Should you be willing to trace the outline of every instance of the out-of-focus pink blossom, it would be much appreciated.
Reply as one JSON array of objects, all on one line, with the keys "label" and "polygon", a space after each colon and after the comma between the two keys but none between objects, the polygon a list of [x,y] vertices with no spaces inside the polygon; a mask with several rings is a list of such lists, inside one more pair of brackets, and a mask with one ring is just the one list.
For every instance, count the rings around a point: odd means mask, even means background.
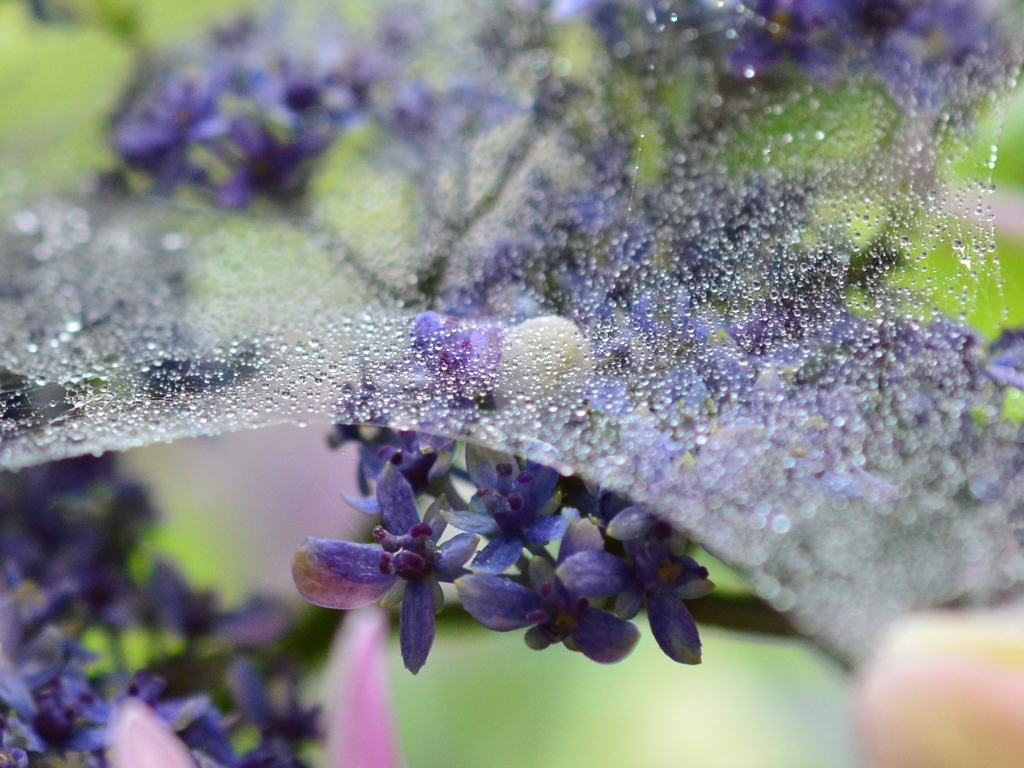
[{"label": "out-of-focus pink blossom", "polygon": [[858,723],[865,755],[871,768],[1019,768],[1024,765],[1024,614],[1018,612],[952,613],[915,616],[896,625],[861,672],[856,699]]},{"label": "out-of-focus pink blossom", "polygon": [[196,764],[185,745],[148,705],[136,699],[128,699],[118,707],[109,725],[109,743],[107,758],[110,768],[196,768]]},{"label": "out-of-focus pink blossom", "polygon": [[389,687],[385,653],[388,639],[388,614],[376,605],[348,613],[334,645],[327,671],[327,700],[325,704],[327,728],[327,755],[326,768],[397,768],[401,765]]}]

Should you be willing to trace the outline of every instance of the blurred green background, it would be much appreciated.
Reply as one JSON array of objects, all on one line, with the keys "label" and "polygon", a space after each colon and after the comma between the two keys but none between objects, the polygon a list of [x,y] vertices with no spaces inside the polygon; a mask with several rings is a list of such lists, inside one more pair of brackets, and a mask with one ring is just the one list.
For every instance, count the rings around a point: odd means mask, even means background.
[{"label": "blurred green background", "polygon": [[[403,669],[395,646],[391,654],[392,678],[406,764],[417,767],[598,766],[717,768],[834,768],[858,765],[849,710],[848,680],[834,664],[797,642],[771,642],[706,628],[703,666],[692,668],[675,665],[661,654],[644,626],[645,636],[634,655],[619,665],[604,668],[558,646],[540,654],[527,649],[519,633],[441,630],[427,667],[415,678]],[[130,464],[151,482],[168,519],[153,546],[178,560],[200,585],[220,588],[233,600],[255,587],[289,594],[288,555],[306,535],[353,535],[360,523],[344,510],[337,491],[351,485],[352,457],[325,451],[323,424],[157,446],[130,454]],[[130,66],[130,51],[100,33],[29,26],[22,2],[0,2],[0,95],[7,111],[0,120],[0,142],[36,127],[43,133],[83,112],[96,116],[68,154],[39,157],[40,177],[59,165],[102,167],[107,162],[102,123]],[[1001,326],[1024,323],[1024,91],[1008,104],[995,173],[997,192],[993,199],[1001,280],[983,277],[967,319],[990,335]],[[143,39],[159,45],[195,32],[232,9],[248,6],[245,0],[143,0],[141,18]],[[729,580],[712,568],[712,579]]]}]

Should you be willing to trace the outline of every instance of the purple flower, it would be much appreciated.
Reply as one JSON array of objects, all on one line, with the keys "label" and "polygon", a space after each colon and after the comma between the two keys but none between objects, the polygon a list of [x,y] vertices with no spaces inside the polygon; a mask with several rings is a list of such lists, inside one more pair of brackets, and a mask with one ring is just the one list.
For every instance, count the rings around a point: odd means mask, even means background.
[{"label": "purple flower", "polygon": [[110,714],[109,706],[91,690],[83,672],[76,666],[68,664],[59,675],[51,679],[34,693],[36,711],[31,722],[33,729],[49,746],[72,750],[90,751],[104,747],[104,726]]},{"label": "purple flower", "polygon": [[916,2],[893,0],[866,0],[852,4],[852,13],[864,30],[877,36],[903,53],[911,56],[914,63],[933,63],[943,60],[960,65],[967,55],[981,50],[990,32],[990,26],[981,8],[968,0],[923,0]]},{"label": "purple flower", "polygon": [[558,641],[600,663],[612,663],[621,660],[631,652],[640,636],[634,624],[590,605],[590,598],[610,597],[631,587],[632,576],[629,566],[622,560],[603,550],[603,538],[597,526],[585,519],[571,524],[563,537],[557,562],[553,564],[543,555],[531,559],[529,571],[530,587],[500,576],[484,573],[467,575],[456,580],[459,597],[467,611],[485,626],[498,631],[507,631],[527,627],[526,641],[529,647],[540,650]]},{"label": "purple flower", "polygon": [[567,527],[568,517],[552,514],[558,509],[559,499],[556,489],[559,477],[557,471],[528,460],[520,471],[518,461],[510,455],[492,451],[473,445],[466,445],[466,461],[469,478],[478,488],[467,510],[449,510],[444,513],[446,520],[459,529],[493,537],[473,561],[473,568],[489,573],[501,573],[517,562],[524,548],[559,539]]},{"label": "purple flower", "polygon": [[358,441],[360,457],[357,478],[362,497],[344,494],[345,500],[353,507],[367,514],[379,515],[379,504],[370,489],[370,480],[376,481],[387,464],[393,464],[411,485],[415,494],[429,491],[436,497],[444,493],[457,504],[457,495],[447,482],[454,455],[455,444],[453,440],[420,432],[379,429],[372,435],[366,435],[358,426],[337,424],[332,441],[339,445],[349,441]]},{"label": "purple flower", "polygon": [[307,600],[321,606],[348,609],[361,607],[384,598],[387,605],[401,604],[400,640],[403,659],[407,668],[415,674],[425,662],[433,641],[435,625],[434,610],[444,604],[438,581],[452,581],[466,571],[462,568],[475,551],[480,538],[468,533],[458,535],[440,546],[438,541],[446,525],[441,513],[442,501],[435,503],[421,522],[412,486],[390,461],[382,472],[377,484],[377,500],[384,525],[373,530],[375,545],[336,540],[309,538],[299,550],[293,562],[293,577],[299,590]]},{"label": "purple flower", "polygon": [[633,567],[633,585],[619,594],[616,603],[616,613],[627,619],[636,615],[642,605],[646,606],[651,631],[662,650],[675,661],[687,664],[699,664],[701,660],[701,645],[697,625],[681,600],[703,597],[713,591],[714,585],[708,578],[708,571],[693,558],[675,551],[676,538],[668,525],[655,520],[639,507],[632,506],[622,510],[608,525],[609,534],[622,539],[626,554]]},{"label": "purple flower", "polygon": [[231,175],[216,189],[216,199],[221,206],[229,208],[245,207],[258,192],[279,197],[291,196],[301,192],[308,176],[310,162],[322,154],[334,138],[336,130],[330,123],[301,125],[293,131],[282,130],[265,121],[248,117],[232,118],[225,134],[211,144],[211,148],[232,170]]},{"label": "purple flower", "polygon": [[216,66],[202,75],[171,72],[164,76],[157,87],[149,91],[115,120],[111,137],[114,148],[124,159],[127,165],[147,172],[153,176],[153,192],[159,195],[170,195],[179,184],[205,182],[207,172],[189,158],[190,147],[226,133],[229,123],[219,111],[220,100],[226,89],[226,72],[222,66]]}]

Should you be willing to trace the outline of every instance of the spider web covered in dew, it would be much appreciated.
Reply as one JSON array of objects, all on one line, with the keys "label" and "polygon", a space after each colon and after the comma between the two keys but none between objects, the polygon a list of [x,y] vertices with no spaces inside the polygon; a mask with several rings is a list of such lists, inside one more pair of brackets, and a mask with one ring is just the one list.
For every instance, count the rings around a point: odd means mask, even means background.
[{"label": "spider web covered in dew", "polygon": [[[1010,526],[1024,493],[1024,454],[1015,422],[1002,418],[1005,392],[983,374],[986,341],[962,325],[975,301],[1001,301],[987,200],[999,106],[1015,79],[1019,30],[1008,20],[1003,45],[954,68],[882,81],[853,57],[825,79],[729,79],[712,65],[744,24],[764,23],[740,6],[623,4],[623,37],[612,47],[584,14],[553,21],[546,9],[446,1],[397,8],[418,34],[398,68],[433,92],[431,129],[409,138],[382,111],[342,133],[299,204],[256,203],[245,212],[222,212],[187,194],[172,202],[109,190],[93,172],[112,163],[103,153],[103,123],[126,76],[118,56],[81,99],[17,112],[27,95],[13,83],[25,70],[4,74],[0,211],[8,225],[0,243],[0,464],[11,469],[62,457],[318,417],[457,435],[539,459],[643,503],[749,577],[757,592],[839,656],[861,656],[887,620],[912,608],[1000,601],[1020,590],[1024,558]],[[374,13],[349,11],[344,24],[312,8],[292,11],[283,39],[312,53],[374,35]],[[413,319],[429,309],[472,338],[481,357],[471,374],[446,369],[443,335],[418,348],[411,344]],[[203,61],[202,42],[174,53],[183,61]]]}]

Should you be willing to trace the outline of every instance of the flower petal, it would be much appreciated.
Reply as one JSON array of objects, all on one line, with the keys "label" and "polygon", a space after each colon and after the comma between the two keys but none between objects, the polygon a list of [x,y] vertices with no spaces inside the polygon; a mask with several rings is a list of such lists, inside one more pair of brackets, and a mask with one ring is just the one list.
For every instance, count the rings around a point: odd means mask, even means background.
[{"label": "flower petal", "polygon": [[570,522],[568,518],[558,515],[545,515],[538,518],[534,524],[525,529],[524,534],[527,540],[532,543],[545,543],[560,539],[564,534]]},{"label": "flower petal", "polygon": [[330,675],[331,683],[325,708],[327,723],[327,758],[324,764],[328,768],[399,768],[398,742],[389,692],[386,658],[388,634],[388,614],[375,607],[369,607],[346,617],[332,651],[328,669],[336,669],[338,674]]},{"label": "flower petal", "polygon": [[420,518],[412,487],[408,481],[389,460],[385,465],[377,482],[376,494],[381,516],[388,531],[396,535],[403,535],[420,522]]},{"label": "flower petal", "polygon": [[232,700],[240,712],[258,728],[266,728],[271,724],[274,715],[258,672],[250,662],[240,657],[236,657],[229,666],[226,678]]},{"label": "flower petal", "polygon": [[503,572],[512,566],[518,561],[523,549],[523,542],[521,538],[514,535],[502,533],[493,538],[477,555],[473,562],[473,567],[486,573],[498,574]]},{"label": "flower petal", "polygon": [[533,480],[529,484],[527,494],[536,509],[542,508],[554,493],[560,477],[558,471],[550,467],[539,464],[533,461],[527,461],[523,469],[533,475]]},{"label": "flower petal", "polygon": [[475,619],[488,628],[499,631],[510,631],[530,625],[527,615],[541,608],[541,598],[534,592],[518,583],[491,574],[472,574],[459,578],[455,583],[459,597],[464,607]]},{"label": "flower petal", "polygon": [[407,582],[400,617],[400,646],[405,667],[414,674],[418,673],[426,661],[434,639],[435,626],[434,600],[430,582],[426,579]]},{"label": "flower petal", "polygon": [[633,573],[629,565],[618,557],[606,552],[587,551],[578,553],[568,558],[557,567],[556,576],[573,596],[595,598],[615,595],[628,589],[633,584]]},{"label": "flower petal", "polygon": [[986,372],[997,383],[1006,386],[1010,386],[1020,390],[1024,390],[1024,376],[1020,372],[1009,366],[995,364],[995,361],[986,368]]},{"label": "flower petal", "polygon": [[655,526],[656,519],[640,506],[630,506],[620,511],[609,523],[606,530],[607,535],[618,540],[628,540],[643,537]]},{"label": "flower petal", "polygon": [[648,600],[647,610],[651,631],[662,650],[675,661],[686,664],[699,664],[701,660],[701,645],[698,629],[695,622],[682,601],[670,592],[663,591]]},{"label": "flower petal", "polygon": [[638,641],[640,634],[635,625],[612,614],[593,608],[587,608],[580,617],[579,624],[571,636],[576,648],[589,658],[600,663],[616,663],[629,655]]},{"label": "flower petal", "polygon": [[369,515],[378,515],[380,512],[380,506],[375,496],[357,496],[342,492],[342,496],[346,503],[362,513]]},{"label": "flower petal", "polygon": [[[428,481],[433,482],[444,478],[449,472],[452,466],[454,458],[454,443],[450,441],[436,449],[437,459],[428,472]],[[420,441],[422,446],[424,440],[424,435],[421,435]]]},{"label": "flower petal", "polygon": [[[497,469],[498,465],[507,465],[511,467],[513,474],[518,473],[518,463],[513,456],[505,453],[490,450],[475,444],[466,444],[465,457],[467,469],[471,482],[479,488],[491,488],[506,493],[511,489],[511,477],[499,480]],[[499,488],[499,485],[508,486]]]},{"label": "flower petal", "polygon": [[497,522],[488,514],[464,510],[446,510],[443,514],[444,519],[451,525],[459,529],[473,534],[490,535],[496,533],[499,529]]},{"label": "flower petal", "polygon": [[558,563],[564,562],[567,558],[579,552],[588,551],[602,551],[604,547],[604,539],[598,527],[588,519],[582,519],[570,524],[562,538],[558,556]]},{"label": "flower petal", "polygon": [[69,751],[92,752],[103,749],[107,743],[107,732],[105,728],[99,727],[87,727],[75,731],[63,742],[63,748]]},{"label": "flower petal", "polygon": [[37,712],[37,708],[31,692],[14,666],[3,653],[4,649],[0,649],[0,701],[14,710],[18,716],[26,720],[31,720]]},{"label": "flower petal", "polygon": [[255,194],[255,184],[251,173],[247,167],[242,167],[217,188],[216,195],[217,201],[222,207],[235,209],[244,207],[251,201]]},{"label": "flower petal", "polygon": [[469,533],[463,533],[457,535],[443,544],[438,549],[435,568],[440,576],[447,580],[453,580],[463,571],[463,567],[473,555],[480,541],[480,537]]},{"label": "flower petal", "polygon": [[686,600],[702,598],[712,593],[716,585],[709,579],[704,578],[693,580],[671,591],[679,598]]},{"label": "flower petal", "polygon": [[111,768],[195,768],[196,764],[185,745],[148,705],[135,698],[129,698],[117,709],[109,726],[107,760]]},{"label": "flower petal", "polygon": [[296,553],[292,566],[293,579],[299,591],[308,601],[324,607],[348,609],[365,606],[381,598],[395,582],[397,576],[380,573],[381,549],[377,546],[330,539],[309,538]]},{"label": "flower petal", "polygon": [[446,496],[443,494],[435,499],[424,513],[423,518],[423,522],[430,526],[432,533],[430,537],[431,541],[435,543],[440,540],[447,526],[447,522],[443,516],[449,505]]},{"label": "flower petal", "polygon": [[615,601],[614,610],[615,614],[624,619],[629,620],[635,617],[639,612],[643,604],[643,596],[640,590],[634,588],[619,594]]}]

